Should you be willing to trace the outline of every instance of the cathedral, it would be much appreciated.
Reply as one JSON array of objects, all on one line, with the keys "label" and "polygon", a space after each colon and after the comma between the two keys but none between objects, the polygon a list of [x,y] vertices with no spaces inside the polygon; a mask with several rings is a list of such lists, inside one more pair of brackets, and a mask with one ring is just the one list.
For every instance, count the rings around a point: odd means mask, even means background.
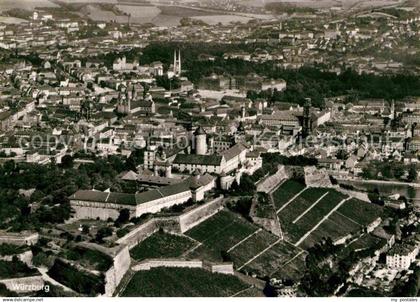
[{"label": "cathedral", "polygon": [[128,84],[126,88],[122,87],[123,93],[120,93],[118,99],[117,112],[121,114],[127,114],[125,115],[136,114],[145,114],[147,115],[155,113],[155,104],[152,97],[149,93],[144,93],[143,97],[141,98],[138,97],[138,91],[144,92],[143,86],[139,85],[141,89],[133,84]]}]

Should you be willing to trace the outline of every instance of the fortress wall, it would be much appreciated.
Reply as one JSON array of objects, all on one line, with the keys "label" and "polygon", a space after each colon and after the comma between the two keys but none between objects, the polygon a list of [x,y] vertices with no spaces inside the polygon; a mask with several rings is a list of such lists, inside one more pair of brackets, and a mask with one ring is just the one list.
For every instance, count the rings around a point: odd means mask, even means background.
[{"label": "fortress wall", "polygon": [[350,196],[361,200],[363,201],[370,202],[370,200],[367,193],[363,192],[354,191],[350,190],[346,190],[346,189],[340,187],[336,187],[335,189],[340,192],[342,193]]},{"label": "fortress wall", "polygon": [[158,227],[155,219],[152,219],[147,222],[143,224],[142,224],[123,237],[116,241],[116,243],[121,244],[127,245],[129,249],[133,248],[133,247],[141,242],[154,233],[158,230]]},{"label": "fortress wall", "polygon": [[131,264],[131,260],[128,247],[126,245],[113,259],[114,263],[112,267],[105,273],[105,296],[112,296],[125,274],[129,269]]},{"label": "fortress wall", "polygon": [[226,264],[212,264],[210,267],[212,273],[218,273],[232,275],[234,274],[233,264],[232,263],[228,263]]},{"label": "fortress wall", "polygon": [[201,206],[194,209],[187,213],[183,214],[179,216],[180,230],[183,234],[184,233],[195,226],[206,220],[218,212],[223,208],[223,197],[221,196]]},{"label": "fortress wall", "polygon": [[146,270],[150,270],[151,268],[162,267],[170,267],[175,268],[173,267],[194,268],[202,268],[203,264],[201,260],[186,260],[166,259],[157,259],[153,260],[145,260],[140,263],[132,268],[135,271]]},{"label": "fortress wall", "polygon": [[213,273],[217,273],[233,275],[234,274],[233,265],[232,263],[216,263],[204,262],[200,260],[161,259],[147,259],[132,267],[133,271],[140,271],[149,270],[153,268],[161,267],[174,268],[199,268],[204,269]]},{"label": "fortress wall", "polygon": [[221,196],[213,200],[186,213],[179,216],[161,217],[151,219],[147,222],[139,226],[123,237],[116,241],[116,243],[127,245],[130,249],[141,242],[161,228],[167,232],[172,233],[183,233],[214,215],[223,208],[223,197]]},{"label": "fortress wall", "polygon": [[264,179],[260,182],[257,185],[257,190],[258,192],[262,192],[269,193],[270,192],[280,184],[284,179],[288,177],[284,166],[279,166],[278,170],[275,174],[268,177]]},{"label": "fortress wall", "polygon": [[43,289],[45,284],[43,279],[41,275],[37,276],[32,276],[28,277],[16,278],[6,279],[0,280],[0,283],[4,284],[8,290],[15,291],[13,292],[20,293],[26,293],[31,292],[38,291]]},{"label": "fortress wall", "polygon": [[37,233],[33,233],[26,235],[27,234],[11,233],[1,233],[0,236],[0,244],[7,243],[7,244],[20,245],[18,246],[25,245],[33,245],[37,243],[39,238],[39,234]]},{"label": "fortress wall", "polygon": [[[18,259],[29,266],[32,266],[32,262],[33,256],[31,249],[20,254],[16,255]],[[15,255],[8,255],[6,256],[0,256],[0,259],[3,260],[8,261],[12,261]]]}]

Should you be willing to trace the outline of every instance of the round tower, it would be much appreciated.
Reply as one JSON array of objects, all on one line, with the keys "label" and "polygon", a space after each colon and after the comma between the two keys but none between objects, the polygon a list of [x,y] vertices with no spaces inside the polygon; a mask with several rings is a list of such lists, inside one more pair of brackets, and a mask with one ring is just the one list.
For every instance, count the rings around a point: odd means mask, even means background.
[{"label": "round tower", "polygon": [[195,139],[195,153],[199,155],[203,155],[207,154],[207,140],[206,133],[202,127],[201,126],[195,131],[194,135]]}]

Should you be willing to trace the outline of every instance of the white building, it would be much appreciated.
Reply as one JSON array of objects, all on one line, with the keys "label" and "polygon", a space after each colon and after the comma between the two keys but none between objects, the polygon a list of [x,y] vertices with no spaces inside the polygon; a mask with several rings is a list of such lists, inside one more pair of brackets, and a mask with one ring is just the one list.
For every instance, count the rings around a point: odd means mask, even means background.
[{"label": "white building", "polygon": [[388,253],[386,257],[386,263],[388,267],[392,269],[403,270],[407,270],[410,266],[415,260],[419,251],[419,247],[417,245],[405,244],[398,244],[393,247]]},{"label": "white building", "polygon": [[190,199],[197,201],[203,200],[205,193],[213,189],[216,185],[215,178],[209,174],[192,176],[183,182],[140,193],[132,194],[83,190],[78,191],[69,197],[71,206],[75,211],[75,219],[98,219],[106,220],[109,218],[116,219],[122,209],[129,209],[131,217],[138,217],[148,213],[156,213],[165,208],[169,208],[175,205],[186,203]]}]

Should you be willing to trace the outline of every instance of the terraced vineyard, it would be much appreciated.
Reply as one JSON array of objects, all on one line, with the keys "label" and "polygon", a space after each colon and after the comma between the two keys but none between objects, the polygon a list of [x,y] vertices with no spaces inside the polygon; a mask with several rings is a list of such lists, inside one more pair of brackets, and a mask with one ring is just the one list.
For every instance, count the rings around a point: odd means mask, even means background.
[{"label": "terraced vineyard", "polygon": [[301,250],[286,242],[281,241],[278,237],[264,230],[258,228],[241,217],[229,211],[222,211],[185,234],[203,243],[187,256],[192,259],[196,258],[200,259],[218,261],[227,260],[232,261],[236,270],[254,273],[261,277],[269,276],[281,268],[283,264],[289,261],[297,255]]},{"label": "terraced vineyard", "polygon": [[165,268],[154,268],[149,271],[140,271],[135,274],[129,283],[122,295],[126,297],[229,297],[250,287],[241,281],[235,276],[213,273],[201,269],[193,268]]},{"label": "terraced vineyard", "polygon": [[349,197],[333,189],[317,188],[305,188],[303,185],[292,180],[288,180],[279,187],[273,194],[274,201],[277,209],[277,214],[286,237],[291,242],[303,248],[307,248],[318,242],[324,238],[332,238],[334,241],[356,232],[364,228],[378,218],[381,214],[381,208],[373,204],[369,203]]},{"label": "terraced vineyard", "polygon": [[227,210],[223,210],[186,233],[186,235],[198,241],[199,245],[188,253],[188,258],[218,261],[232,261],[236,270],[254,274],[260,277],[279,277],[286,276],[291,279],[299,279],[305,269],[305,263],[306,249],[326,238],[330,238],[334,241],[344,238],[352,234],[356,234],[380,216],[380,208],[375,205],[355,199],[329,188],[308,188],[295,180],[286,180],[272,195],[275,206],[273,212],[277,214],[285,237],[284,240],[256,226],[237,214]]},{"label": "terraced vineyard", "polygon": [[130,254],[133,259],[140,261],[149,258],[168,258],[179,257],[186,251],[194,246],[195,242],[186,237],[170,234],[163,232],[157,232],[146,239],[132,249],[131,248]]},{"label": "terraced vineyard", "polygon": [[253,233],[258,230],[257,226],[252,224],[241,217],[229,211],[222,211],[215,215],[186,233],[189,236],[202,243],[202,245],[189,255],[191,258],[197,257],[215,261],[222,261],[222,251],[227,251],[233,246]]}]

